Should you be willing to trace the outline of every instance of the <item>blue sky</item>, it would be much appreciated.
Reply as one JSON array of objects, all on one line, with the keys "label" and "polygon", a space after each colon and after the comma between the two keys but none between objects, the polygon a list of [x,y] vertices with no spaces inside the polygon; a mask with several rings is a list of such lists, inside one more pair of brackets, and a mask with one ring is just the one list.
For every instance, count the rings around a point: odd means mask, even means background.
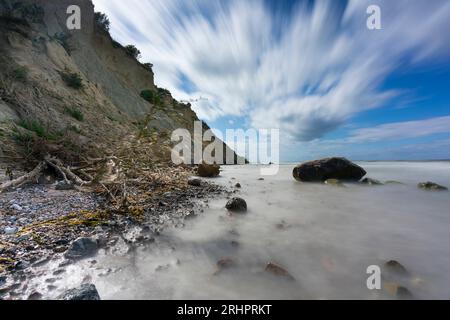
[{"label": "blue sky", "polygon": [[[169,89],[178,100],[190,100],[196,113],[212,127],[223,131],[228,128],[276,128],[280,130],[280,148],[281,161],[297,161],[336,155],[361,160],[450,159],[450,42],[447,34],[450,29],[450,0],[323,1],[193,0],[93,0],[97,11],[105,12],[111,18],[111,35],[123,44],[135,44],[142,52],[142,62],[153,62],[156,85]],[[380,5],[382,30],[370,30],[366,27],[367,7],[372,4]]]}]

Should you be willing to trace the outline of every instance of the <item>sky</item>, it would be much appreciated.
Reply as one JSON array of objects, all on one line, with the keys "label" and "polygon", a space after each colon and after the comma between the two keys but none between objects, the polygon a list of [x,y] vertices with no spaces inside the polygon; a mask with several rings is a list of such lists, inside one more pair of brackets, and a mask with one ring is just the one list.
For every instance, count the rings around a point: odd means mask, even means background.
[{"label": "sky", "polygon": [[[448,33],[450,29],[450,0],[386,0],[326,1],[301,0],[295,1],[255,0],[93,0],[96,10],[107,14],[111,22],[111,36],[122,44],[135,44],[142,53],[141,62],[153,62],[156,84],[171,91],[175,99],[191,102],[193,110],[218,133],[229,129],[278,129],[280,133],[280,162],[294,162],[330,156],[342,156],[355,160],[417,160],[450,159],[450,43]],[[381,29],[371,30],[367,27],[367,9],[372,4],[380,7]]]}]

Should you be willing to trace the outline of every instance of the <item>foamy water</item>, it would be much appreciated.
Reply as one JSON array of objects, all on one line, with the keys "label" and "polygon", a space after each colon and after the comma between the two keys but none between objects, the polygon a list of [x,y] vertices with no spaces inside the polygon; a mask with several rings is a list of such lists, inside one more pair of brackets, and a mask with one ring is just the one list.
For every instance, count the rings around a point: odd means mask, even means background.
[{"label": "foamy water", "polygon": [[[230,217],[224,208],[227,198],[210,201],[208,209],[186,224],[185,228],[165,230],[156,243],[127,254],[102,254],[96,257],[98,270],[110,268],[115,271],[103,277],[88,267],[89,262],[85,261],[69,267],[63,282],[69,287],[77,285],[81,278],[89,274],[103,299],[386,299],[393,298],[383,290],[368,290],[366,286],[366,270],[369,265],[381,265],[394,258],[407,268],[412,277],[395,279],[410,290],[416,298],[450,299],[450,192],[426,192],[417,188],[418,182],[431,181],[450,187],[450,162],[409,163],[405,162],[360,163],[368,172],[368,176],[382,181],[395,180],[405,183],[379,186],[348,185],[344,187],[298,183],[292,177],[293,164],[282,166],[278,175],[265,178],[260,182],[259,168],[255,166],[241,166],[225,167],[221,177],[213,182],[231,187],[238,182],[243,186],[237,194],[248,202],[248,214]],[[287,269],[295,280],[277,276],[264,272],[265,266],[272,260]],[[217,261],[225,256],[234,260],[236,266],[214,275]]]}]

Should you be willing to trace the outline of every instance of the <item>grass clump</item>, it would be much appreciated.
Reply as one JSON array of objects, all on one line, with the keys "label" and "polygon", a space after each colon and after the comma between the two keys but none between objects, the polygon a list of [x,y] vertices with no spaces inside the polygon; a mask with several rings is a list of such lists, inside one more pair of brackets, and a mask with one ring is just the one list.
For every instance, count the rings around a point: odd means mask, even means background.
[{"label": "grass clump", "polygon": [[28,70],[26,67],[20,66],[12,70],[11,75],[14,80],[21,82],[26,82],[28,78]]},{"label": "grass clump", "polygon": [[20,120],[17,124],[21,127],[29,131],[31,131],[35,133],[38,137],[44,138],[47,136],[47,132],[45,129],[38,121],[34,120]]},{"label": "grass clump", "polygon": [[82,89],[84,85],[83,84],[82,79],[78,73],[64,72],[60,74],[64,82],[70,87],[76,89]]},{"label": "grass clump", "polygon": [[75,107],[65,107],[65,113],[69,115],[73,118],[81,122],[85,121],[84,120],[84,115],[81,110]]},{"label": "grass clump", "polygon": [[33,120],[25,119],[18,122],[17,121],[17,125],[29,131],[29,132],[19,132],[17,129],[14,131],[14,135],[15,139],[22,143],[29,142],[33,140],[33,136],[29,133],[30,132],[33,132],[37,137],[42,138],[46,140],[55,140],[63,134],[59,133],[51,133],[47,131],[39,121]]}]

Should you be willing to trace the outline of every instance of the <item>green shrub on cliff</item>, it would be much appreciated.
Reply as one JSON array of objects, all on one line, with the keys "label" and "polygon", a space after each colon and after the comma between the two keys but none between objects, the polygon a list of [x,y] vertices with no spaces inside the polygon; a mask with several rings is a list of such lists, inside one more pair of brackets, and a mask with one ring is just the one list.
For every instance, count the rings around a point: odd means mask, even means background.
[{"label": "green shrub on cliff", "polygon": [[65,83],[70,87],[75,89],[79,89],[83,88],[83,86],[82,79],[78,73],[64,72],[62,72],[61,75],[62,78]]},{"label": "green shrub on cliff", "polygon": [[130,56],[137,60],[138,59],[141,57],[141,53],[139,49],[135,48],[137,47],[133,45],[127,45],[125,48],[126,53]]},{"label": "green shrub on cliff", "polygon": [[109,19],[106,14],[99,12],[95,12],[94,17],[96,24],[102,29],[107,32],[109,32],[110,28],[110,23]]},{"label": "green shrub on cliff", "polygon": [[151,90],[143,90],[140,94],[141,97],[145,100],[151,103],[156,105],[160,105],[162,101],[160,96],[159,93],[157,93]]}]

